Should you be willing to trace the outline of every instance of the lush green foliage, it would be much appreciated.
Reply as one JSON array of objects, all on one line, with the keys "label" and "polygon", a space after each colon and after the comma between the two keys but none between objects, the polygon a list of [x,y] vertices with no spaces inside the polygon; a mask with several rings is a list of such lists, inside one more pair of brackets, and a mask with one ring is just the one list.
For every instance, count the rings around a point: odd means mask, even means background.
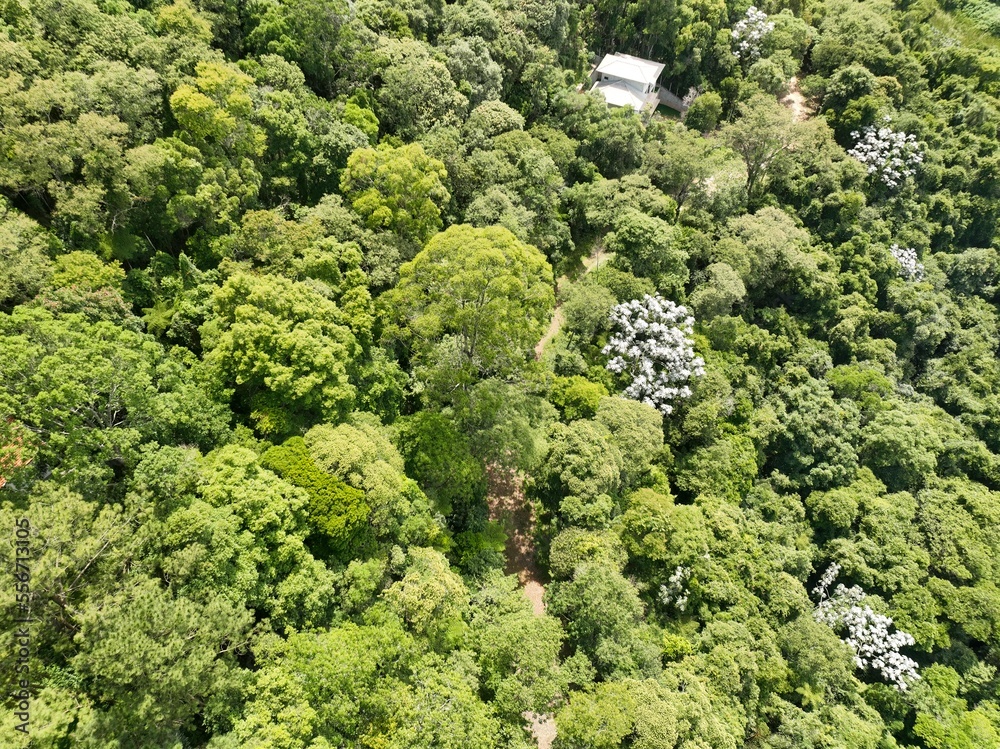
[{"label": "lush green foliage", "polygon": [[[9,0],[0,3],[0,428],[0,583],[1,746],[51,748],[528,749],[532,712],[553,716],[556,749],[1000,748],[1000,40],[1000,9],[987,0],[802,0],[761,2],[751,35],[746,3],[733,0],[265,0]],[[704,371],[668,416],[620,395],[628,383],[606,369],[612,307],[650,294],[687,307]],[[815,615],[817,582],[833,562],[875,616],[890,616],[921,676],[898,690]],[[587,87],[588,62],[611,50],[663,61],[662,85],[692,102],[683,119],[610,107]],[[16,730],[18,627],[14,527],[30,524],[30,736]],[[922,158],[901,166],[881,162],[891,137]],[[534,610],[519,581],[543,584],[544,611]]]}]

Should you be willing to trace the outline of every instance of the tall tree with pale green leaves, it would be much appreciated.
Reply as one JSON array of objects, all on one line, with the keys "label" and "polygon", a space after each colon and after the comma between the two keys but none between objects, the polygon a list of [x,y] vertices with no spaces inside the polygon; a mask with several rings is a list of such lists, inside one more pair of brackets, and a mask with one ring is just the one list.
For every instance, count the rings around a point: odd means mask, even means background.
[{"label": "tall tree with pale green leaves", "polygon": [[385,330],[386,339],[401,343],[415,366],[433,387],[439,387],[443,396],[456,387],[466,387],[480,377],[515,374],[533,359],[533,349],[551,315],[554,303],[552,270],[541,251],[517,239],[509,230],[498,227],[477,228],[458,224],[435,236],[415,258],[401,267],[399,285],[380,299],[392,325]]}]

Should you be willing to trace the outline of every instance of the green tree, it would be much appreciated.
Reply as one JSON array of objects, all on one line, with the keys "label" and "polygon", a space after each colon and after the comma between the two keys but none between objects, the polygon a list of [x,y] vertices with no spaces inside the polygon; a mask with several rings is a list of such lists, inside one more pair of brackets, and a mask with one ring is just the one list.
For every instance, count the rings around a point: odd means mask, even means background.
[{"label": "green tree", "polygon": [[565,197],[569,207],[568,213],[575,241],[584,241],[600,237],[613,228],[616,219],[625,211],[632,210],[660,219],[671,221],[678,211],[674,201],[653,185],[648,176],[631,174],[619,180],[602,180],[578,185],[568,190]]},{"label": "green tree", "polygon": [[230,445],[200,457],[195,450],[182,448],[147,450],[134,472],[125,506],[137,514],[133,543],[142,567],[169,577],[173,590],[199,603],[209,603],[217,596],[239,603],[276,630],[326,625],[333,615],[334,575],[310,553],[305,542],[312,530],[310,523],[311,496],[264,468],[256,453],[244,447]]},{"label": "green tree", "polygon": [[[0,164],[0,183],[8,194],[20,196],[41,214],[51,219],[59,237],[78,246],[94,245],[96,239],[114,219],[119,218],[128,206],[127,187],[123,182],[124,150],[128,127],[115,116],[105,116],[92,111],[77,112],[78,116],[72,119],[57,117],[51,121],[38,110],[50,98],[43,93],[41,101],[30,101],[41,92],[31,89],[23,93],[28,100],[12,110],[13,117],[5,118],[2,141],[5,157]],[[16,103],[18,98],[16,90],[23,77],[14,77]]]},{"label": "green tree", "polygon": [[716,316],[729,314],[735,305],[745,300],[747,293],[746,287],[737,272],[725,262],[710,264],[704,271],[704,281],[696,286],[690,295],[688,300],[698,319],[706,322]]},{"label": "green tree", "polygon": [[600,684],[591,692],[577,692],[558,714],[558,734],[553,746],[559,749],[618,749],[625,746],[645,747],[664,746],[680,746],[678,710],[665,686],[652,679],[638,680],[634,678]]},{"label": "green tree", "polygon": [[46,309],[20,306],[9,316],[0,314],[0,376],[6,384],[0,398],[3,410],[29,428],[38,437],[39,453],[35,466],[89,496],[90,492],[107,493],[109,483],[136,459],[138,445],[147,440],[179,441],[211,447],[226,437],[229,417],[210,387],[204,387],[200,368],[189,358],[168,359],[153,338],[105,321],[91,323],[81,314],[54,315]]},{"label": "green tree", "polygon": [[195,65],[195,75],[177,86],[169,100],[171,112],[179,126],[173,135],[129,150],[122,170],[129,187],[133,212],[131,226],[137,236],[144,234],[148,223],[156,229],[162,241],[168,241],[176,230],[202,227],[210,236],[224,233],[235,225],[241,212],[257,204],[262,180],[259,161],[267,146],[266,132],[254,122],[253,78],[233,66],[216,61],[200,60]]},{"label": "green tree", "polygon": [[545,712],[551,702],[565,686],[566,675],[559,667],[559,650],[564,636],[557,620],[549,616],[535,616],[527,599],[518,587],[515,577],[494,572],[485,582],[481,589],[471,597],[469,640],[481,671],[481,682],[491,696],[491,703],[500,715],[510,722],[519,723],[523,711]]},{"label": "green tree", "polygon": [[549,556],[549,569],[555,579],[570,579],[579,566],[592,564],[614,569],[622,573],[628,560],[628,555],[619,537],[613,531],[591,531],[571,527],[559,533],[552,541]]},{"label": "green tree", "polygon": [[657,289],[673,297],[688,281],[687,254],[681,245],[681,231],[661,219],[649,216],[634,210],[627,210],[618,215],[613,222],[614,230],[606,235],[605,242],[607,249],[616,254],[615,263],[638,276],[649,278],[656,284]]},{"label": "green tree", "polygon": [[176,0],[172,4],[160,7],[156,14],[156,26],[159,31],[177,36],[198,39],[207,44],[211,42],[213,37],[211,23],[200,14],[190,0]]},{"label": "green tree", "polygon": [[747,206],[755,206],[766,189],[770,175],[780,170],[783,160],[787,158],[787,152],[794,147],[800,137],[798,125],[792,121],[790,113],[773,99],[763,94],[754,95],[748,102],[739,105],[740,116],[736,121],[725,126],[722,131],[723,140],[743,159],[747,174],[745,187]]},{"label": "green tree", "polygon": [[828,488],[849,482],[859,466],[856,448],[860,431],[856,406],[850,401],[836,402],[825,383],[799,373],[801,380],[781,387],[776,395],[775,404],[781,429],[768,450],[769,457],[768,464],[786,478],[792,488]]},{"label": "green tree", "polygon": [[351,486],[364,492],[366,501],[371,510],[368,522],[381,542],[395,541],[404,545],[443,543],[442,532],[432,517],[428,500],[415,481],[404,474],[404,460],[390,440],[389,431],[371,414],[353,413],[347,422],[336,426],[324,424],[312,428],[305,434],[305,442],[318,467],[345,481]]},{"label": "green tree", "polygon": [[625,460],[607,427],[595,421],[579,419],[567,425],[559,423],[553,424],[549,433],[549,453],[543,466],[532,478],[533,490],[550,509],[558,512],[562,520],[570,525],[598,528],[607,527],[615,510],[615,497],[620,493]]},{"label": "green tree", "polygon": [[467,98],[471,107],[475,107],[487,101],[497,101],[502,87],[502,68],[492,59],[488,44],[481,38],[473,36],[468,38],[457,39],[449,45],[447,53],[447,67],[459,92]]},{"label": "green tree", "polygon": [[382,125],[390,131],[407,140],[418,137],[436,126],[458,125],[465,114],[468,106],[468,99],[458,91],[446,65],[424,54],[410,54],[391,62],[382,74],[383,85],[376,93]]},{"label": "green tree", "polygon": [[[654,123],[648,128],[643,163],[643,173],[647,174],[654,185],[675,200],[678,214],[693,191],[702,190],[706,182],[719,165],[717,156],[719,149],[717,143],[679,125],[670,126]],[[687,124],[693,126],[689,109]]]},{"label": "green tree", "polygon": [[423,652],[419,644],[395,616],[383,611],[377,622],[361,625],[347,623],[324,631],[295,633],[286,640],[271,638],[259,649],[261,666],[248,689],[246,707],[224,746],[271,747],[299,749],[372,741],[387,747],[433,747],[489,749],[498,745],[500,726],[478,695],[474,661],[462,652],[447,658]]},{"label": "green tree", "polygon": [[508,230],[497,227],[477,228],[459,224],[434,237],[412,261],[401,266],[399,285],[381,299],[395,326],[387,331],[387,337],[404,342],[418,365],[439,369],[448,383],[465,387],[478,377],[494,375],[509,376],[532,359],[532,347],[540,337],[554,306],[552,269],[538,250],[518,240]]},{"label": "green tree", "polygon": [[174,596],[155,580],[137,580],[116,594],[86,608],[80,615],[80,651],[72,661],[77,673],[99,685],[94,692],[95,699],[112,707],[97,717],[97,735],[121,741],[152,745],[178,741],[180,729],[193,730],[196,714],[207,711],[211,722],[226,715],[212,716],[213,708],[222,707],[227,698],[234,701],[240,681],[233,663],[236,650],[244,646],[252,617],[221,596],[204,605]]},{"label": "green tree", "polygon": [[451,568],[446,557],[439,552],[428,548],[413,547],[408,551],[406,569],[402,578],[384,591],[383,597],[392,609],[419,635],[426,636],[433,646],[446,651],[456,644],[464,634],[466,625],[464,621],[469,605],[469,592],[463,581]]},{"label": "green tree", "polygon": [[638,483],[642,477],[650,468],[652,462],[663,446],[663,418],[661,413],[652,407],[634,400],[617,397],[609,397],[600,399],[594,420],[608,429],[613,444],[617,446],[621,452],[623,460],[623,481],[625,486],[630,488]]},{"label": "green tree", "polygon": [[706,133],[715,130],[722,112],[722,98],[717,92],[707,92],[696,97],[685,114],[684,123],[687,127],[701,133]]},{"label": "green tree", "polygon": [[564,621],[569,643],[590,659],[600,677],[610,679],[653,677],[660,671],[659,648],[655,642],[651,629],[643,620],[643,606],[633,585],[616,570],[596,564],[577,567],[570,581],[553,583],[550,588],[549,611]]},{"label": "green tree", "polygon": [[894,491],[919,489],[936,472],[938,455],[944,451],[942,436],[948,434],[934,417],[943,415],[916,408],[895,408],[879,412],[863,429],[861,447],[859,451],[863,464],[868,465],[890,490]]},{"label": "green tree", "polygon": [[447,173],[443,163],[428,156],[418,143],[398,148],[382,145],[378,149],[362,148],[351,154],[341,178],[341,188],[370,229],[389,229],[413,243],[422,244],[442,227],[441,210],[451,197],[446,187]]},{"label": "green tree", "polygon": [[754,214],[732,219],[727,224],[730,236],[719,242],[711,252],[713,261],[725,263],[738,273],[750,299],[764,306],[770,306],[777,296],[781,302],[799,311],[827,311],[837,295],[837,284],[834,258],[821,249],[814,248],[809,233],[797,225],[792,217],[777,208],[765,207]]},{"label": "green tree", "polygon": [[257,429],[266,434],[282,434],[291,431],[293,423],[338,418],[350,411],[355,397],[355,387],[348,381],[360,348],[346,323],[344,312],[308,285],[275,276],[259,276],[240,272],[229,279],[215,293],[212,300],[212,315],[201,329],[205,361],[220,386],[233,389],[236,407],[248,415]]},{"label": "green tree", "polygon": [[343,313],[343,320],[363,345],[370,343],[373,320],[373,312],[367,276],[362,267],[364,260],[361,250],[355,242],[340,242],[329,235],[323,223],[321,207],[301,212],[294,221],[286,218],[278,211],[248,211],[242,218],[237,229],[213,242],[213,249],[224,257],[255,266],[305,284],[336,304]]},{"label": "green tree", "polygon": [[472,146],[484,146],[497,136],[507,132],[524,130],[524,119],[518,112],[499,100],[488,100],[478,105],[472,110],[463,127],[463,134],[467,142]]},{"label": "green tree", "polygon": [[262,464],[292,484],[305,490],[309,497],[307,508],[311,530],[311,546],[322,559],[334,556],[346,561],[355,556],[365,555],[372,550],[368,520],[372,510],[364,500],[364,494],[318,468],[301,437],[294,437],[280,446],[270,448],[262,457]]},{"label": "green tree", "polygon": [[549,399],[562,413],[563,417],[567,422],[582,418],[592,418],[596,414],[599,402],[609,394],[606,388],[601,384],[592,382],[581,376],[577,375],[570,377],[555,377]]},{"label": "green tree", "polygon": [[247,36],[247,44],[253,50],[280,55],[299,64],[309,80],[321,92],[329,96],[337,92],[340,77],[344,74],[353,50],[357,28],[350,23],[351,10],[347,2],[328,3],[317,0],[290,0],[266,6],[256,25]]},{"label": "green tree", "polygon": [[471,201],[467,210],[469,220],[478,215],[483,223],[494,215],[493,223],[509,223],[521,231],[526,241],[536,245],[555,263],[573,246],[561,216],[560,198],[564,187],[562,175],[544,143],[519,128],[510,128],[487,141],[480,135],[472,141],[485,146],[471,152],[466,166],[472,171],[471,190],[483,193]]},{"label": "green tree", "polygon": [[969,709],[968,702],[959,696],[960,684],[959,674],[951,667],[935,663],[922,671],[923,678],[916,691],[917,714],[913,732],[926,746],[936,749],[940,747],[971,748],[977,746],[1000,746],[1000,725],[995,704],[984,703]]},{"label": "green tree", "polygon": [[199,63],[193,84],[182,83],[170,97],[171,109],[181,128],[181,137],[207,154],[220,150],[236,156],[261,156],[265,147],[265,135],[250,123],[249,116],[253,110],[253,103],[249,93],[254,80],[236,69],[216,63]]},{"label": "green tree", "polygon": [[51,255],[58,247],[58,242],[35,222],[11,208],[5,200],[0,202],[0,262],[6,270],[0,282],[0,309],[8,310],[15,305],[31,299],[45,284],[51,273]]},{"label": "green tree", "polygon": [[580,142],[580,155],[591,162],[604,177],[611,179],[621,178],[639,166],[642,160],[642,125],[638,114],[630,108],[610,108],[599,93],[585,94],[573,92],[562,94],[557,101],[556,111],[567,134]]},{"label": "green tree", "polygon": [[549,425],[555,418],[554,410],[546,400],[530,393],[523,387],[493,378],[477,382],[468,392],[468,396],[456,410],[457,422],[469,439],[470,450],[483,464],[494,468],[527,472],[533,471],[544,457],[546,446],[546,433]]},{"label": "green tree", "polygon": [[407,475],[416,479],[426,493],[436,511],[443,514],[460,513],[464,516],[485,497],[486,481],[482,465],[472,454],[468,441],[452,420],[443,414],[432,411],[421,411],[411,416],[402,418],[394,426],[396,440],[405,461]]},{"label": "green tree", "polygon": [[373,113],[349,101],[342,108],[314,94],[305,84],[304,76],[297,66],[276,55],[264,55],[258,60],[242,61],[241,68],[255,79],[256,86],[250,91],[254,102],[253,120],[267,138],[267,158],[261,160],[261,199],[267,206],[290,202],[314,202],[337,189],[341,170],[346,166],[348,156],[356,149],[367,146],[378,131],[378,123]]},{"label": "green tree", "polygon": [[119,263],[105,263],[92,253],[80,251],[75,251],[56,258],[49,283],[55,287],[77,286],[83,290],[90,291],[105,288],[119,289],[126,276]]}]

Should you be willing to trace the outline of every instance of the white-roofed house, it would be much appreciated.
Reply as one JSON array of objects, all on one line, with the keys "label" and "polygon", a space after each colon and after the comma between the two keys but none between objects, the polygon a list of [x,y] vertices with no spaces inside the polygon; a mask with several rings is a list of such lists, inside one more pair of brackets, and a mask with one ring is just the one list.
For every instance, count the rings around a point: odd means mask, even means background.
[{"label": "white-roofed house", "polygon": [[609,105],[621,107],[629,106],[637,112],[646,107],[655,109],[658,104],[663,103],[676,109],[681,100],[669,92],[659,89],[658,80],[664,68],[664,64],[625,54],[615,53],[606,55],[592,73],[594,83],[592,90],[600,91]]}]

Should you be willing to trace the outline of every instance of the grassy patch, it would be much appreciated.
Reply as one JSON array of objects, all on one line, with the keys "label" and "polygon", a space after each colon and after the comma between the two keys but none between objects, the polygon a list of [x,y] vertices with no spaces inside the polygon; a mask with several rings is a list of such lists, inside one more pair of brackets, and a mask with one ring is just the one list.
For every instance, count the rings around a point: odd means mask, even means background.
[{"label": "grassy patch", "polygon": [[942,35],[955,40],[963,46],[1000,52],[1000,38],[985,31],[970,17],[959,11],[948,12],[940,9],[930,20],[931,26]]}]

